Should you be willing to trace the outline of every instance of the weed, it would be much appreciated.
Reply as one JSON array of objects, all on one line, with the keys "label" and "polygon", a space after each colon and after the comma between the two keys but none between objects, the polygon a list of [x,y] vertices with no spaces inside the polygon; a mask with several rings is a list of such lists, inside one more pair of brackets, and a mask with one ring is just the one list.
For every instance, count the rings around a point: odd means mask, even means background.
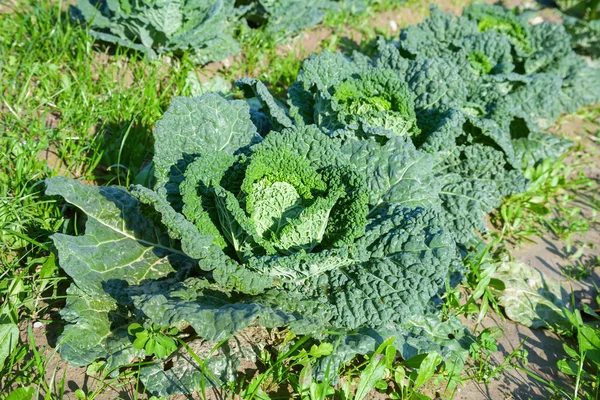
[{"label": "weed", "polygon": [[570,263],[560,266],[561,272],[567,277],[574,280],[582,280],[590,277],[593,269],[600,267],[600,257],[592,255],[584,255],[583,252],[586,248],[585,246],[581,246],[575,255],[569,257]]},{"label": "weed", "polygon": [[525,367],[527,364],[528,351],[523,348],[525,340],[520,343],[512,352],[499,363],[494,362],[491,355],[498,351],[497,341],[504,333],[500,327],[496,326],[494,327],[486,328],[481,331],[474,342],[470,346],[469,351],[473,364],[474,364],[467,379],[474,379],[479,382],[488,383],[492,380],[497,378],[510,369],[515,368],[516,364],[520,363]]},{"label": "weed", "polygon": [[564,333],[575,337],[574,343],[563,343],[563,349],[566,355],[557,362],[557,368],[564,374],[573,378],[575,382],[572,390],[556,383],[547,381],[538,375],[524,368],[520,369],[544,385],[553,397],[570,400],[583,399],[587,400],[598,399],[600,395],[600,331],[599,327],[600,316],[593,311],[589,306],[583,305],[583,311],[594,319],[594,324],[588,324],[584,323],[581,313],[578,309],[572,311],[563,307],[563,313],[570,324],[570,329]]},{"label": "weed", "polygon": [[534,166],[525,169],[524,174],[532,182],[526,192],[513,195],[505,200],[498,211],[492,214],[492,222],[501,229],[503,238],[514,238],[518,242],[529,241],[531,236],[543,236],[544,232],[549,231],[562,240],[567,241],[572,240],[573,235],[588,232],[591,224],[597,222],[596,208],[590,201],[586,204],[592,208],[592,218],[583,214],[581,208],[578,204],[585,193],[593,193],[598,190],[598,184],[586,176],[584,168],[590,161],[584,156],[578,156],[578,160],[574,163],[565,164],[565,160],[571,153],[576,155],[574,150],[553,162],[546,160]]}]

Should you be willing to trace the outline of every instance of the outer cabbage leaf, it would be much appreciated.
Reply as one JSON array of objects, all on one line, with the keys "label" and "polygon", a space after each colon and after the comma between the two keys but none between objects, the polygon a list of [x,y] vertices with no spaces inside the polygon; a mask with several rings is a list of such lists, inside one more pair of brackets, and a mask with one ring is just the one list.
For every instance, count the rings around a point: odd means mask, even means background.
[{"label": "outer cabbage leaf", "polygon": [[523,168],[533,166],[537,162],[546,158],[553,159],[557,159],[567,151],[572,146],[572,142],[557,137],[553,135],[533,132],[527,137],[513,140],[513,146],[515,150],[515,157],[517,161]]},{"label": "outer cabbage leaf", "polygon": [[[157,361],[141,368],[141,379],[147,389],[155,395],[164,396],[176,394],[190,394],[208,387],[219,386],[238,379],[238,367],[242,361],[254,361],[258,351],[263,347],[263,343],[249,342],[244,330],[228,339],[218,342],[199,338],[187,343],[189,349],[183,348],[178,349],[169,360]],[[297,333],[312,333],[317,329],[322,329],[323,315],[308,302],[300,298],[291,297],[283,292],[271,291],[260,297],[254,297],[255,300],[260,300],[265,304],[274,304],[280,310],[284,309],[288,311],[268,311],[270,306],[253,303],[246,306],[249,310],[258,308],[263,310],[258,321],[264,326],[281,326],[288,322]],[[188,288],[180,287],[170,293],[171,296],[181,296],[182,305],[176,310],[165,309],[168,315],[172,316],[186,309],[194,299],[198,302],[203,296],[193,289],[194,284],[190,280]],[[235,326],[230,324],[214,325],[215,329],[231,330]],[[244,304],[242,299],[236,306],[241,317],[247,317],[248,313],[244,314],[242,308]],[[191,355],[190,350],[203,361],[200,366]],[[208,295],[217,293],[202,285],[196,289],[208,289]],[[218,302],[226,297],[221,294]],[[294,326],[296,317],[299,324]],[[214,321],[223,321],[222,317]],[[191,318],[196,318],[192,313]]]},{"label": "outer cabbage leaf", "polygon": [[297,83],[292,86],[300,87],[305,90],[309,90],[314,85],[319,90],[324,90],[361,71],[361,66],[353,62],[353,60],[338,52],[334,53],[326,51],[317,55],[312,55],[303,62],[301,71],[297,79]]},{"label": "outer cabbage leaf", "polygon": [[498,103],[492,111],[492,118],[502,123],[503,117],[506,121],[507,116],[516,116],[524,118],[531,125],[543,129],[548,128],[558,117],[565,110],[560,103],[560,98],[563,82],[562,78],[554,74],[537,74],[525,85],[518,87],[500,101]]},{"label": "outer cabbage leaf", "polygon": [[[491,120],[483,120],[475,118],[469,118],[461,112],[451,109],[445,116],[433,132],[426,136],[425,141],[421,147],[422,151],[435,155],[435,163],[431,161],[430,174],[435,176],[439,201],[447,221],[447,228],[451,230],[459,243],[467,244],[476,238],[476,232],[485,232],[484,216],[499,205],[502,197],[525,190],[528,182],[516,166],[520,166],[520,161],[516,158],[510,137],[506,137],[507,133]],[[480,126],[475,126],[472,121]]]},{"label": "outer cabbage leaf", "polygon": [[[199,336],[208,340],[219,341],[225,339],[247,327],[258,318],[261,324],[268,327],[274,327],[285,326],[297,318],[281,311],[275,311],[269,307],[256,303],[257,298],[246,297],[238,295],[232,298],[231,294],[223,290],[222,286],[197,278],[189,278],[182,282],[169,279],[127,289],[137,310],[142,313],[154,323],[164,326],[191,326]],[[266,289],[274,283],[266,276],[259,277],[255,273],[254,278],[262,279],[262,283],[255,281],[253,287]]]},{"label": "outer cabbage leaf", "polygon": [[438,160],[437,164],[441,163],[456,152],[456,139],[463,134],[463,128],[467,120],[467,116],[463,112],[452,109],[440,114],[436,118],[429,121],[429,126],[424,135],[421,136],[422,140],[419,149],[435,156]]},{"label": "outer cabbage leaf", "polygon": [[[435,171],[442,187],[439,193],[446,220],[459,243],[467,244],[476,238],[476,232],[485,232],[485,215],[500,204],[502,197],[526,190],[528,182],[519,169],[514,168],[507,160],[506,155],[494,141],[491,146],[487,136],[477,137],[477,131],[465,131],[464,135],[457,137],[453,146],[453,150],[444,161],[436,166]],[[512,152],[512,145],[509,139],[508,143]]]},{"label": "outer cabbage leaf", "polygon": [[346,142],[342,149],[351,164],[355,166],[362,175],[367,177],[366,181],[368,189],[370,207],[374,208],[386,203],[392,203],[401,204],[406,207],[436,207],[439,202],[438,192],[439,188],[433,174],[433,169],[436,163],[435,156],[416,150],[411,141],[405,138],[399,137],[391,140],[382,146],[372,140],[351,140]]},{"label": "outer cabbage leaf", "polygon": [[88,293],[103,293],[103,283],[112,279],[124,279],[130,283],[135,284],[142,280],[162,277],[173,271],[178,267],[193,262],[180,248],[178,243],[165,234],[160,225],[145,217],[141,211],[139,202],[124,189],[116,187],[99,187],[87,186],[69,178],[57,177],[46,180],[46,194],[63,196],[65,200],[85,212],[88,217],[84,236],[71,236],[57,233],[51,237],[59,253],[61,267],[71,276],[78,288]]},{"label": "outer cabbage leaf", "polygon": [[130,362],[137,353],[132,348],[125,330],[113,330],[113,324],[127,319],[127,312],[119,311],[116,300],[106,293],[107,286],[116,280],[136,284],[143,280],[161,278],[178,268],[189,268],[195,264],[163,230],[158,224],[143,216],[138,201],[121,188],[91,187],[67,178],[58,177],[47,180],[47,195],[62,195],[68,202],[78,207],[88,215],[84,236],[70,236],[56,233],[52,238],[58,251],[61,267],[72,277],[74,284],[69,290],[74,297],[61,312],[64,318],[75,325],[68,325],[59,339],[61,356],[74,365],[86,365],[98,358],[107,358],[113,368]]},{"label": "outer cabbage leaf", "polygon": [[478,143],[499,150],[504,153],[505,161],[510,165],[516,168],[520,167],[515,162],[515,157],[510,135],[509,131],[500,127],[494,120],[483,118],[468,117],[468,123],[463,126],[464,133],[456,140],[464,144],[474,144]]},{"label": "outer cabbage leaf", "polygon": [[187,167],[200,153],[223,152],[232,155],[243,151],[247,146],[259,142],[261,139],[250,119],[246,117],[249,112],[249,108],[245,101],[228,101],[216,94],[208,93],[201,97],[187,98],[180,97],[173,100],[162,120],[158,122],[154,133],[155,141],[155,152],[153,160],[155,168],[156,187],[165,186],[166,195],[179,196],[179,186],[184,178],[184,173]]},{"label": "outer cabbage leaf", "polygon": [[515,169],[506,164],[505,157],[501,151],[479,144],[474,144],[470,146],[461,146],[459,159],[452,161],[447,164],[447,171],[460,174],[468,179],[479,180],[495,184],[502,197],[516,193],[526,191],[528,182],[519,169]]},{"label": "outer cabbage leaf", "polygon": [[[144,355],[144,351],[134,349],[128,335],[126,326],[134,320],[125,309],[116,305],[113,299],[105,295],[96,294],[90,295],[72,285],[67,291],[68,296],[66,306],[60,312],[63,319],[69,323],[65,328],[58,341],[58,351],[61,357],[74,366],[85,366],[98,359],[106,359],[108,371],[112,371],[123,365],[131,363],[133,359]],[[115,325],[121,328],[114,329]]]},{"label": "outer cabbage leaf", "polygon": [[430,119],[432,113],[439,113],[451,108],[460,108],[466,101],[468,92],[465,83],[458,73],[457,68],[445,59],[440,58],[436,59],[417,59],[409,65],[406,78],[409,87],[416,97],[415,102],[415,108],[419,119]]},{"label": "outer cabbage leaf", "polygon": [[465,178],[457,174],[447,174],[443,180],[443,186],[440,192],[446,223],[458,242],[467,245],[471,243],[476,237],[476,232],[485,232],[486,228],[484,219],[486,214],[500,205],[501,200],[501,196],[497,186],[494,182],[490,182],[476,179],[470,180],[463,180]]}]

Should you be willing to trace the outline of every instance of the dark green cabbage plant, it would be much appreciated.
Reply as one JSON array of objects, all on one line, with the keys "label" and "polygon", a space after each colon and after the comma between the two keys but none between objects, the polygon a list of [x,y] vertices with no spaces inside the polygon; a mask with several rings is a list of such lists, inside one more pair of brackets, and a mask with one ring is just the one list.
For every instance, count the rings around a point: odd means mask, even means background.
[{"label": "dark green cabbage plant", "polygon": [[192,60],[199,64],[205,64],[212,61],[218,61],[239,51],[239,45],[233,37],[233,25],[237,19],[233,0],[77,0],[77,6],[71,8],[72,14],[78,19],[87,24],[93,37],[102,41],[116,44],[142,52],[152,59],[166,53],[175,53],[190,52]]}]

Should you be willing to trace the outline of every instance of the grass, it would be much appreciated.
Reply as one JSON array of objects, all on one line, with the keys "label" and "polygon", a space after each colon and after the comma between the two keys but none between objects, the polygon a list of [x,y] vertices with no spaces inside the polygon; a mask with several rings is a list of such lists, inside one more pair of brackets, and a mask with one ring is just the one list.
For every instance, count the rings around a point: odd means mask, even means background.
[{"label": "grass", "polygon": [[[555,161],[546,160],[541,164],[525,169],[525,176],[533,182],[527,191],[509,197],[492,217],[492,221],[501,229],[504,236],[520,242],[527,241],[530,236],[541,236],[548,232],[554,234],[557,238],[569,242],[574,235],[587,232],[592,224],[598,223],[598,207],[594,201],[590,201],[598,190],[599,184],[586,176],[585,169],[594,162],[589,154],[583,152],[579,148],[567,153],[575,158],[572,162],[566,163],[567,154]],[[582,207],[590,210],[592,216],[585,216]],[[587,201],[584,196],[589,196]]]},{"label": "grass", "polygon": [[0,266],[1,321],[4,327],[18,327],[23,333],[23,341],[5,344],[11,354],[0,369],[0,392],[5,393],[16,387],[26,391],[32,388],[47,398],[60,397],[65,388],[65,376],[55,376],[56,355],[35,340],[33,323],[42,323],[46,329],[53,329],[59,319],[55,312],[64,301],[64,279],[56,264],[49,235],[59,230],[70,231],[75,227],[64,226],[61,205],[43,195],[43,179],[57,174],[63,174],[104,183],[112,182],[126,184],[136,170],[151,153],[150,131],[172,97],[178,93],[186,76],[185,63],[179,61],[166,72],[162,63],[149,63],[137,56],[118,49],[115,55],[93,43],[84,30],[70,23],[61,2],[42,1],[25,2],[11,14],[0,16],[0,106],[2,110],[0,122]]},{"label": "grass", "polygon": [[[328,16],[320,28],[328,32],[324,41],[304,47],[301,37],[287,44],[274,40],[262,30],[241,29],[238,34],[244,56],[233,58],[229,66],[224,64],[201,69],[183,57],[149,61],[133,52],[92,42],[84,28],[71,24],[64,1],[26,0],[8,15],[0,15],[0,334],[7,332],[8,342],[0,343],[0,351],[9,354],[0,370],[0,398],[21,399],[40,397],[49,399],[64,398],[69,377],[59,373],[57,353],[41,339],[36,330],[60,330],[60,318],[56,312],[64,304],[67,280],[58,266],[49,236],[56,231],[75,232],[78,223],[65,223],[63,216],[77,214],[43,194],[43,180],[49,176],[67,175],[102,184],[128,185],[139,175],[152,153],[151,131],[174,96],[189,94],[188,76],[195,74],[203,79],[218,75],[229,81],[246,75],[263,79],[275,94],[282,94],[292,84],[308,52],[326,49],[350,52],[357,49],[368,52],[377,33],[392,35],[391,29],[371,30],[370,23],[379,13],[399,6],[396,1],[386,0],[375,4],[366,17],[345,13]],[[320,399],[333,396],[345,399],[362,399],[373,389],[396,399],[422,398],[419,392],[435,392],[431,379],[442,361],[433,356],[410,362],[395,359],[393,345],[386,341],[373,355],[358,358],[345,367],[341,383],[312,381],[310,372],[320,358],[331,352],[331,347],[309,337],[295,338],[283,335],[277,347],[261,356],[258,374],[228,388],[244,398],[265,399],[290,386],[298,399]],[[536,183],[532,191],[506,201],[495,221],[504,235],[520,240],[551,231],[564,240],[589,228],[591,220],[572,210],[580,192],[589,194],[587,206],[598,210],[600,199],[594,193],[598,186],[579,172],[584,164],[546,164],[530,172]],[[494,301],[494,281],[481,263],[473,263],[467,286],[447,294],[448,315],[465,314],[480,321],[491,308],[500,311]],[[119,371],[118,377],[110,376],[99,361],[86,369],[91,384],[74,392],[78,399],[102,398],[110,390],[127,390],[130,398],[148,397],[140,386],[135,366]],[[492,333],[484,330],[473,337],[471,378],[482,382],[513,366],[511,361],[523,359],[522,353],[514,353],[499,366],[492,367],[488,358],[495,352]],[[575,277],[595,266],[574,249],[571,272]],[[441,375],[447,381],[440,390],[451,394],[464,378]],[[416,0],[406,3],[419,14],[427,13],[423,3]],[[600,110],[588,110],[587,118],[596,119]],[[589,133],[590,140],[599,143],[597,131]],[[361,42],[349,40],[349,36],[360,38]]]}]

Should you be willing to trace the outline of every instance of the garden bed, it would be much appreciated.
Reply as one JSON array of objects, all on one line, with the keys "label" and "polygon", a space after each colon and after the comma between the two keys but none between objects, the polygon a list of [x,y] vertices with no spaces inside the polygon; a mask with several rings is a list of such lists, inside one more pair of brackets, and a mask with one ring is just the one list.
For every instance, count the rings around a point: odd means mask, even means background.
[{"label": "garden bed", "polygon": [[[66,325],[58,313],[63,307],[68,278],[57,266],[71,268],[59,250],[58,259],[47,235],[58,229],[64,216],[51,201],[49,209],[37,208],[40,200],[47,200],[39,190],[33,190],[35,202],[29,203],[31,184],[55,175],[78,177],[83,183],[128,185],[140,178],[151,156],[152,131],[174,95],[199,95],[191,85],[190,76],[204,84],[224,75],[226,81],[249,75],[265,81],[279,101],[296,78],[301,60],[313,52],[342,49],[347,55],[354,49],[375,53],[374,30],[396,38],[402,28],[420,22],[427,12],[427,4],[413,1],[406,6],[369,15],[368,20],[347,16],[345,20],[332,19],[282,45],[270,43],[253,54],[247,53],[199,67],[169,56],[148,64],[128,51],[112,54],[112,48],[93,45],[95,50],[105,49],[103,54],[82,45],[74,60],[52,62],[46,70],[38,59],[27,74],[27,63],[11,55],[5,73],[13,82],[0,89],[8,99],[0,108],[7,111],[4,123],[10,138],[18,137],[22,152],[11,146],[10,164],[0,174],[9,183],[3,199],[23,206],[22,225],[17,224],[18,210],[4,210],[6,233],[11,235],[5,245],[0,278],[8,277],[4,304],[14,304],[19,315],[20,345],[9,364],[10,374],[0,385],[7,392],[19,388],[64,398],[149,398],[136,371],[146,359],[138,357],[110,378],[102,368],[102,362],[94,362],[88,367],[74,367],[63,361],[57,351],[58,336]],[[523,262],[550,279],[562,280],[564,288],[576,297],[568,307],[582,309],[582,303],[597,309],[595,284],[600,284],[596,270],[600,253],[597,186],[599,182],[598,107],[593,106],[574,116],[562,117],[552,132],[579,145],[564,161],[564,165],[578,165],[571,171],[561,170],[550,199],[543,203],[551,214],[545,218],[533,216],[524,225],[495,211],[487,224],[493,235],[505,235],[493,250]],[[455,392],[449,388],[443,366],[418,390],[434,398],[478,399],[515,398],[560,398],[561,392],[542,381],[553,382],[572,394],[577,384],[556,367],[566,357],[563,342],[576,347],[577,342],[548,330],[527,328],[493,312],[493,299],[476,298],[476,310],[465,308],[459,318],[481,345],[485,341],[480,332],[498,327],[504,332],[497,337],[498,349],[484,348],[472,353]],[[205,397],[196,393],[193,398],[257,398],[326,397],[308,382],[313,394],[298,393],[299,380],[307,379],[304,367],[332,351],[321,346],[328,341],[321,334],[291,352],[294,328],[265,329],[255,322],[235,335],[242,347],[251,348],[257,360],[243,360],[237,370],[244,374],[225,389],[206,389]],[[379,354],[369,351],[344,367],[336,396],[341,396],[346,381],[350,392],[364,390],[360,383],[369,379],[365,371],[378,371]],[[393,374],[400,368],[417,372],[419,367],[390,364],[365,398],[390,398],[404,381]],[[234,98],[257,96],[262,101],[260,110],[273,124],[288,123],[275,109],[255,81],[244,82],[245,94],[235,93]],[[463,306],[481,281],[469,275],[469,281],[458,288]],[[451,0],[436,2],[442,10],[460,14],[463,5]],[[64,96],[72,91],[73,98],[92,105],[87,116]],[[288,251],[281,242],[260,242],[267,250]],[[529,207],[539,201],[510,198],[503,205],[520,204]],[[63,182],[54,179],[53,194],[67,193]],[[11,181],[10,165],[18,165],[19,180]],[[146,202],[160,204],[146,192],[136,194]],[[58,41],[82,34],[69,28]],[[181,328],[182,339],[197,334],[189,327]],[[246,51],[259,42],[251,38],[241,46]],[[542,17],[556,22],[556,14],[546,9]],[[370,134],[368,128],[352,128],[357,136]],[[355,240],[352,232],[335,232],[346,240]],[[17,89],[22,76],[30,76],[24,87]],[[80,221],[61,229],[82,229]],[[82,216],[70,208],[66,217]],[[83,287],[88,284],[73,274],[75,281]],[[46,82],[61,88],[46,91]],[[115,102],[111,108],[103,109],[102,102]],[[492,282],[488,293],[498,295]],[[340,322],[334,319],[329,328],[339,327]],[[523,363],[522,350],[527,350],[527,363]],[[355,188],[344,182],[348,194]],[[486,301],[490,307],[487,312],[481,311]],[[360,208],[351,200],[345,206]],[[22,37],[15,47],[25,46]],[[576,206],[581,212],[567,213]],[[303,241],[292,246],[307,246]]]}]

